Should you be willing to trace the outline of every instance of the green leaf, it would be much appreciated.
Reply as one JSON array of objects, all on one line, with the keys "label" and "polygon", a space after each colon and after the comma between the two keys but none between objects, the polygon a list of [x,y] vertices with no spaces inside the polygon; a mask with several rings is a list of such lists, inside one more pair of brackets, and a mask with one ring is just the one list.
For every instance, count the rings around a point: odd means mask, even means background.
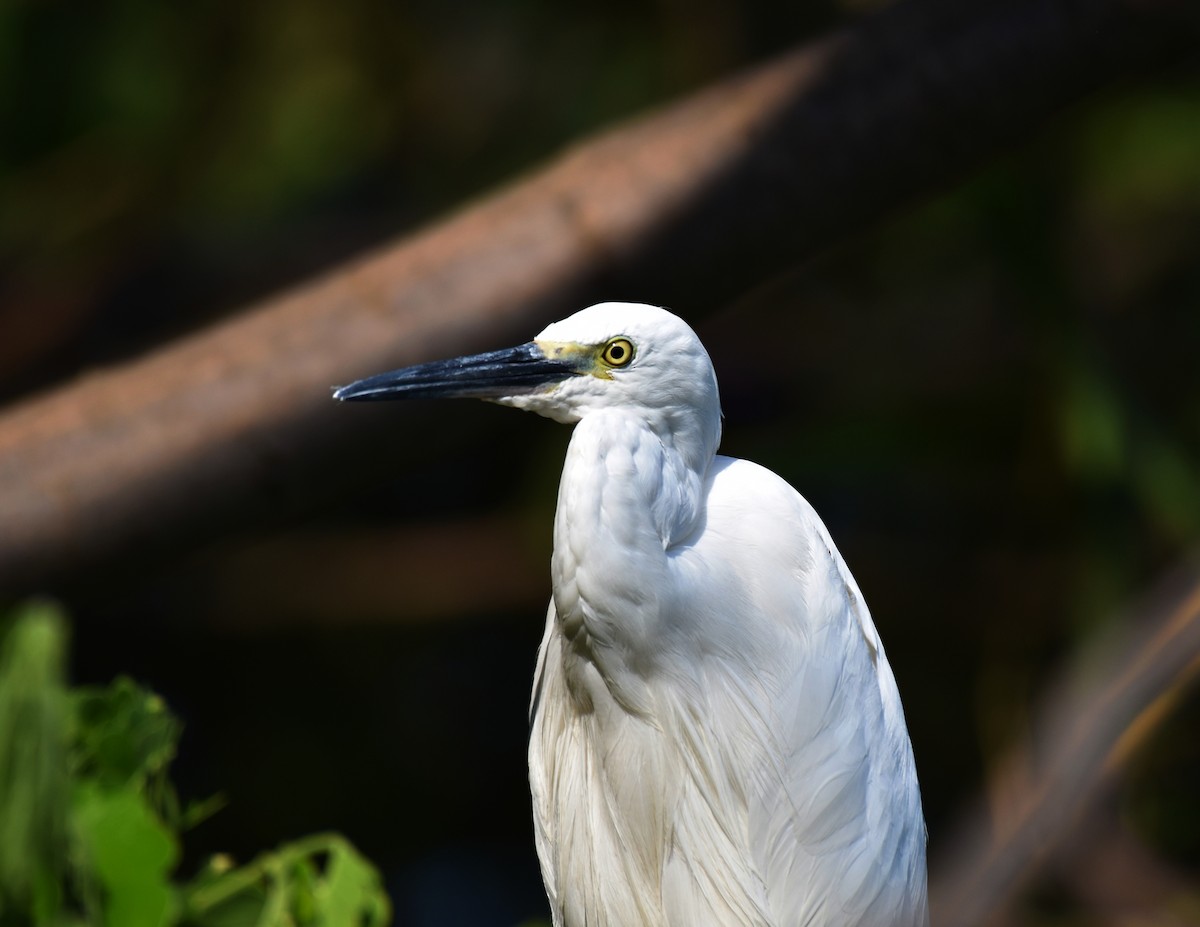
[{"label": "green leaf", "polygon": [[91,781],[77,787],[73,804],[73,821],[88,867],[102,885],[105,898],[104,923],[110,927],[161,927],[172,922],[176,904],[175,895],[167,877],[177,862],[179,852],[175,838],[150,809],[141,795],[132,790],[110,791]]},{"label": "green leaf", "polygon": [[387,921],[387,906],[380,908],[377,901],[381,896],[378,872],[349,843],[339,840],[331,846],[324,880],[317,889],[315,896],[319,918],[318,923],[326,927],[353,927],[360,924],[381,925]]},{"label": "green leaf", "polygon": [[208,927],[383,927],[390,922],[390,905],[376,870],[341,835],[319,835],[284,845],[235,870],[211,865],[184,889],[185,923]]},{"label": "green leaf", "polygon": [[66,695],[62,680],[67,631],[60,611],[50,603],[35,603],[18,612],[0,646],[0,913],[24,914],[35,923],[54,920],[61,905],[62,877],[66,869],[66,810],[69,787],[66,771]]}]

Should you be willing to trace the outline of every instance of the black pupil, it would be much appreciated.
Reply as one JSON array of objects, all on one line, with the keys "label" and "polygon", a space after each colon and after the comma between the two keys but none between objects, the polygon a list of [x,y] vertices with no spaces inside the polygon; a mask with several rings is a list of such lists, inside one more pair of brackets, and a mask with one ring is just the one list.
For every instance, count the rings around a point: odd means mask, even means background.
[{"label": "black pupil", "polygon": [[625,348],[621,345],[617,344],[610,347],[610,356],[613,361],[619,361],[623,359],[625,355]]}]

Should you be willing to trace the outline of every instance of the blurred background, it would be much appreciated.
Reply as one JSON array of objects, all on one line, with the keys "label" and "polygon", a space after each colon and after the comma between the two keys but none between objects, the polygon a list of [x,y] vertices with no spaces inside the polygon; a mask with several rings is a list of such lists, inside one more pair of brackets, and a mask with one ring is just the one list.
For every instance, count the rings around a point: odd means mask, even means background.
[{"label": "blurred background", "polygon": [[[1000,756],[1024,737],[1042,691],[1068,658],[1196,545],[1200,529],[1200,70],[1194,63],[1108,87],[969,177],[694,321],[717,366],[726,418],[723,452],[756,460],[788,478],[821,512],[870,603],[901,687],[921,776],[934,860],[958,813],[987,790]],[[542,162],[582,135],[677,97],[852,20],[878,2],[614,4],[264,0],[253,4],[9,0],[0,12],[0,398],[10,402],[88,370],[130,358],[431,220]],[[225,794],[229,805],[194,833],[184,868],[216,850],[242,857],[313,830],[340,830],[383,868],[400,925],[511,925],[545,915],[524,782],[528,692],[549,589],[550,524],[567,429],[504,409],[457,403],[420,419],[404,479],[346,486],[341,505],[293,514],[114,583],[45,591],[62,599],[74,619],[73,678],[91,684],[126,672],[162,693],[187,726],[174,775],[184,795]],[[1020,908],[1027,924],[1185,923],[1200,910],[1200,699],[1181,695],[1113,793],[1085,851],[1041,877]],[[405,411],[378,408],[380,432],[406,428]]]}]

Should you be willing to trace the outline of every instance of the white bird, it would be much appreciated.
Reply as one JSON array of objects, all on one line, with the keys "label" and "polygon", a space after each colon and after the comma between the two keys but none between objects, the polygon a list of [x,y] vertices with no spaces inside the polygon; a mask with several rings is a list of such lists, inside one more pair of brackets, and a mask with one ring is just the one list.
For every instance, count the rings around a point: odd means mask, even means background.
[{"label": "white bird", "polygon": [[555,927],[708,927],[712,925],[909,927],[928,924],[924,823],[913,757],[896,683],[861,592],[817,514],[783,479],[753,463],[716,455],[722,427],[717,383],[709,355],[688,324],[665,310],[640,304],[602,303],[549,326],[532,342],[511,349],[410,367],[340,387],[334,397],[349,400],[450,396],[485,398],[575,425],[564,464],[554,525],[553,590],[533,688],[529,760],[538,853]]}]

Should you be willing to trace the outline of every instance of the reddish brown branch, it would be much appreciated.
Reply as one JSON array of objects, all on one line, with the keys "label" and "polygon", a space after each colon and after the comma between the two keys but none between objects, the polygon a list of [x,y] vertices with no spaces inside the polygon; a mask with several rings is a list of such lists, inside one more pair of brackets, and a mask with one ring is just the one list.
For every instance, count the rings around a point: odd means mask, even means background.
[{"label": "reddish brown branch", "polygon": [[328,402],[328,386],[379,368],[529,333],[548,318],[597,297],[647,299],[695,314],[797,261],[1028,134],[1050,114],[1116,75],[1178,56],[1196,43],[1195,20],[1185,0],[1012,0],[973,3],[913,1],[866,19],[856,28],[705,91],[679,104],[581,145],[539,173],[414,237],[130,364],[94,373],[0,415],[0,592],[17,593],[61,581],[84,566],[134,562],[183,537],[190,542],[327,484],[329,446],[365,448],[362,420]]}]

